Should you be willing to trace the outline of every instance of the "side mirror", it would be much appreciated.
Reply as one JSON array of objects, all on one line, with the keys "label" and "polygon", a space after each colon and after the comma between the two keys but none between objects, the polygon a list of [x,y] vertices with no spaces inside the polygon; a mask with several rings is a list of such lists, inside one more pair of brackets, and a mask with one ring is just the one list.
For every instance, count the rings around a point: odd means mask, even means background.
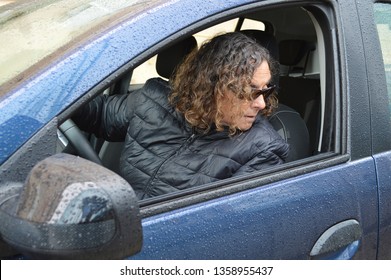
[{"label": "side mirror", "polygon": [[142,228],[137,199],[132,188],[125,180],[113,172],[90,161],[74,156],[66,154],[56,154],[38,163],[31,171],[25,184],[17,195],[10,196],[0,201],[0,231],[2,239],[18,251],[33,258],[46,259],[121,259],[135,254],[141,250],[142,244]]}]

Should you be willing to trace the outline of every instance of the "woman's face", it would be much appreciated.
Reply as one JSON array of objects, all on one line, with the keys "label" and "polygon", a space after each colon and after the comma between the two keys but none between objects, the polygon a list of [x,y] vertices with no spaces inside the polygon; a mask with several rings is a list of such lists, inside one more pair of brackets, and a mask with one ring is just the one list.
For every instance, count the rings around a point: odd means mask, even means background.
[{"label": "woman's face", "polygon": [[[221,107],[223,114],[223,118],[222,120],[225,125],[233,125],[240,129],[240,130],[245,131],[251,128],[255,120],[257,115],[261,110],[265,109],[266,105],[263,95],[261,95],[257,98],[251,101],[245,100],[240,99],[231,92],[227,92],[224,99],[222,100]],[[256,89],[263,89],[267,87],[271,79],[271,75],[268,63],[265,61],[260,64],[260,65],[255,71],[252,78],[252,82],[251,86]]]}]

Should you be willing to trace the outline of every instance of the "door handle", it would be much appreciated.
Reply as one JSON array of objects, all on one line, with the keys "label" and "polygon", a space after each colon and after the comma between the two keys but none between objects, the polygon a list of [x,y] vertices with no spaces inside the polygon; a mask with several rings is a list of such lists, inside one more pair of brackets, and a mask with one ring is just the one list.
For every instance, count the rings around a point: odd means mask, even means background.
[{"label": "door handle", "polygon": [[354,219],[350,219],[338,223],[327,229],[318,239],[314,245],[310,253],[310,259],[351,259],[357,251],[360,245],[360,239],[362,235],[362,230],[360,225],[358,221]]}]

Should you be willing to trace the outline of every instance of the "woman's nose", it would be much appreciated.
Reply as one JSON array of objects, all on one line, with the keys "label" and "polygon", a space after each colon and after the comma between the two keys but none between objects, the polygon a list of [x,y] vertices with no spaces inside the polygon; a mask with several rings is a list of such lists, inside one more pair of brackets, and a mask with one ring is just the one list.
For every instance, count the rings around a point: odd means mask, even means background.
[{"label": "woman's nose", "polygon": [[261,110],[265,109],[266,105],[265,99],[264,99],[263,95],[260,95],[259,97],[253,100],[251,106],[260,110]]}]

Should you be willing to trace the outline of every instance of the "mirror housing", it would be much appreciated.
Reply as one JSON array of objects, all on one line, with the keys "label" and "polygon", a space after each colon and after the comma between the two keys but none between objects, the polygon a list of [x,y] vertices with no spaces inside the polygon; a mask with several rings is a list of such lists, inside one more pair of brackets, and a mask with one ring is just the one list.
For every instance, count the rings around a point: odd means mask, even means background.
[{"label": "mirror housing", "polygon": [[66,154],[56,154],[36,164],[29,174],[25,184],[19,193],[2,199],[0,207],[0,231],[2,239],[18,251],[32,258],[45,259],[121,259],[135,254],[141,250],[142,244],[142,231],[140,214],[136,196],[130,185],[121,177],[115,173],[99,165],[79,157]]}]

